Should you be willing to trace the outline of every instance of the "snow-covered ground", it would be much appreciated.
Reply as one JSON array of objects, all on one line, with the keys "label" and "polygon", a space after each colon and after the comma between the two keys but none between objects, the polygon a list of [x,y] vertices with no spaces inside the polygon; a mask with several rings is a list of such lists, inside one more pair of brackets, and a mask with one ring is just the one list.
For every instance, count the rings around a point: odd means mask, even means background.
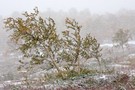
[{"label": "snow-covered ground", "polygon": [[111,44],[108,43],[103,44],[99,45],[102,47],[113,47],[113,44],[109,43]]},{"label": "snow-covered ground", "polygon": [[135,41],[129,41],[128,44],[135,44]]},{"label": "snow-covered ground", "polygon": [[135,53],[131,54],[129,54],[128,57],[131,58],[135,57]]},{"label": "snow-covered ground", "polygon": [[[100,45],[102,47],[112,47],[117,44],[109,43],[105,43]],[[129,41],[128,44],[131,45],[135,45],[135,41]]]},{"label": "snow-covered ground", "polygon": [[111,64],[113,65],[109,65],[109,66],[117,68],[120,67],[130,67],[128,65],[124,65],[118,64]]}]

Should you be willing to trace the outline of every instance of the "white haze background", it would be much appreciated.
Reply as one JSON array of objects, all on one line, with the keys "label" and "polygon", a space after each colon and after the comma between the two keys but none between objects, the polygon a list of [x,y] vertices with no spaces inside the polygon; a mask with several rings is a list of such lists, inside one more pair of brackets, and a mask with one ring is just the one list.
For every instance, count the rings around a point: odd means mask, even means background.
[{"label": "white haze background", "polygon": [[19,12],[25,11],[29,11],[34,10],[32,9],[36,6],[38,7],[40,11],[45,11],[49,9],[56,11],[62,10],[63,11],[67,11],[72,8],[76,8],[78,10],[89,9],[91,13],[93,13],[102,14],[107,12],[112,13],[114,13],[120,10],[121,9],[125,9],[130,10],[135,9],[135,0],[0,0],[0,15],[5,16],[9,15],[14,12],[16,11]]}]

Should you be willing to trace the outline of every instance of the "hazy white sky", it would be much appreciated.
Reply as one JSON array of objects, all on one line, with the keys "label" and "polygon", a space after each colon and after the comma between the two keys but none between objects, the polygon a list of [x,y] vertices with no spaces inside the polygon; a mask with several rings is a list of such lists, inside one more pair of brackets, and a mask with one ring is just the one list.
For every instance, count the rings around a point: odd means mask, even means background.
[{"label": "hazy white sky", "polygon": [[38,6],[39,10],[41,11],[45,11],[49,8],[55,11],[61,10],[66,11],[70,9],[71,8],[76,8],[78,10],[89,9],[91,13],[97,13],[101,14],[105,12],[109,12],[112,13],[116,12],[121,9],[135,10],[135,0],[0,0],[0,15],[7,15],[11,14],[15,11],[19,11],[20,12],[25,11],[29,11],[34,10],[32,9],[36,6]]}]

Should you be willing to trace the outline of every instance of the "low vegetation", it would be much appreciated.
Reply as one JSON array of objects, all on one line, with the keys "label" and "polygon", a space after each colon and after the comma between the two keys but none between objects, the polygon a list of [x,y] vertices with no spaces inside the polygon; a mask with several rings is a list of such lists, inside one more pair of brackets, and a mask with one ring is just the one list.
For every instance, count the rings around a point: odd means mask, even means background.
[{"label": "low vegetation", "polygon": [[67,18],[66,19],[65,21],[67,29],[62,32],[61,36],[57,33],[55,23],[55,21],[51,18],[44,19],[38,15],[39,13],[38,9],[36,8],[35,8],[33,13],[24,12],[25,19],[21,18],[14,18],[10,17],[6,19],[5,20],[5,26],[7,29],[12,31],[12,33],[10,36],[11,41],[13,41],[16,45],[17,43],[17,50],[22,52],[25,59],[19,61],[21,64],[19,68],[20,69],[24,69],[28,72],[30,72],[32,68],[36,68],[35,67],[45,63],[51,65],[53,69],[56,69],[57,74],[55,74],[63,79],[64,79],[68,77],[72,77],[77,76],[83,74],[87,74],[91,71],[81,66],[85,62],[90,59],[94,59],[98,61],[100,67],[101,54],[101,50],[100,45],[97,41],[96,38],[93,37],[89,34],[84,37],[81,36],[81,27],[75,20]]},{"label": "low vegetation", "polygon": [[[11,42],[15,44],[16,48],[14,49],[18,52],[22,52],[20,53],[24,56],[18,61],[20,64],[18,68],[17,68],[21,75],[19,81],[11,84],[5,85],[4,89],[7,90],[11,89],[14,90],[55,90],[111,90],[127,90],[125,89],[131,90],[135,89],[135,82],[134,77],[127,74],[121,74],[117,73],[113,67],[108,68],[107,61],[111,66],[110,60],[117,60],[125,58],[124,56],[122,57],[116,55],[112,55],[112,58],[109,53],[105,54],[109,58],[102,58],[102,50],[96,38],[89,33],[85,37],[81,37],[82,27],[75,19],[66,18],[65,21],[66,29],[59,34],[58,34],[55,21],[50,17],[45,19],[39,15],[38,8],[35,8],[33,13],[26,12],[23,14],[24,18],[19,18],[21,17],[15,18],[10,17],[5,20],[5,28],[13,33],[10,36]],[[113,42],[120,46],[124,49],[124,45],[128,43],[130,36],[128,31],[119,30],[113,38]],[[8,75],[4,77],[13,79],[15,77],[12,75]],[[115,52],[110,51],[111,54]],[[95,64],[91,64],[92,61]],[[90,67],[86,65],[92,66]]]}]

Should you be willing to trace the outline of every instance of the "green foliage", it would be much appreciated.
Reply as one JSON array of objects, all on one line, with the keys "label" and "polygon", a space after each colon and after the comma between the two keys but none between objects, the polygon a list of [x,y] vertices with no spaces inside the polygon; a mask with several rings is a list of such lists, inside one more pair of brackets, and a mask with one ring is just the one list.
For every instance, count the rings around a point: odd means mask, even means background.
[{"label": "green foliage", "polygon": [[16,19],[10,17],[5,20],[5,25],[9,30],[13,30],[13,34],[11,35],[11,39],[19,45],[19,48],[18,48],[24,55],[26,57],[31,59],[29,63],[31,65],[35,65],[44,63],[44,61],[49,62],[51,62],[56,69],[60,72],[60,70],[56,62],[57,58],[57,55],[60,48],[60,40],[58,34],[56,34],[56,29],[54,20],[51,18],[49,18],[45,20],[41,17],[38,16],[39,11],[38,10],[36,7],[34,10],[35,12],[30,14],[26,12],[23,14],[25,17],[25,19],[20,18],[16,18]]},{"label": "green foliage", "polygon": [[90,78],[84,82],[86,84],[90,87],[95,86],[98,82],[98,81],[92,78]]},{"label": "green foliage", "polygon": [[[10,37],[12,41],[14,41],[18,46],[18,50],[20,50],[24,55],[24,57],[28,58],[31,60],[27,62],[30,66],[39,65],[45,63],[50,63],[53,67],[57,69],[58,73],[64,78],[64,74],[62,70],[60,68],[61,62],[66,62],[67,68],[73,67],[73,69],[66,70],[69,71],[77,72],[74,74],[80,74],[81,72],[81,64],[82,60],[87,60],[92,58],[96,58],[99,62],[99,58],[101,57],[101,52],[100,45],[95,38],[94,38],[89,34],[85,36],[87,37],[82,38],[80,34],[82,25],[81,27],[75,20],[73,20],[68,18],[64,21],[66,21],[67,30],[63,31],[62,34],[63,36],[60,38],[56,31],[55,23],[53,19],[51,18],[43,19],[42,17],[38,16],[39,12],[37,8],[35,8],[34,11],[34,13],[30,13],[30,14],[26,12],[23,14],[25,17],[24,19],[20,18],[15,18],[10,17],[6,19],[5,20],[5,26],[8,30],[12,30],[13,32]],[[20,60],[21,64],[23,64],[25,65],[26,60]]]},{"label": "green foliage", "polygon": [[115,34],[112,41],[117,44],[115,45],[117,46],[121,46],[123,48],[124,45],[127,44],[128,40],[129,41],[130,38],[131,40],[131,36],[128,30],[119,29]]},{"label": "green foliage", "polygon": [[63,39],[62,37],[63,45],[62,52],[59,54],[61,59],[64,60],[65,60],[71,64],[68,65],[75,67],[72,69],[76,70],[74,69],[78,68],[78,73],[80,73],[80,62],[82,63],[81,59],[82,60],[87,60],[91,58],[94,58],[99,59],[100,56],[101,58],[101,52],[100,54],[101,48],[100,50],[100,45],[95,38],[94,38],[89,34],[85,36],[87,37],[82,38],[80,35],[81,27],[83,26],[78,25],[78,23],[74,20],[72,20],[68,18],[66,20],[66,25],[68,30],[62,32],[63,34]]},{"label": "green foliage", "polygon": [[[70,79],[81,76],[83,77],[83,76],[91,74],[92,75],[99,73],[96,71],[98,70],[92,70],[84,68],[80,68],[80,73],[78,75],[78,71],[73,70],[69,70],[63,71],[64,76],[65,75],[64,79],[69,79],[70,77]],[[61,78],[61,74],[58,73],[56,76],[57,78]]]}]

